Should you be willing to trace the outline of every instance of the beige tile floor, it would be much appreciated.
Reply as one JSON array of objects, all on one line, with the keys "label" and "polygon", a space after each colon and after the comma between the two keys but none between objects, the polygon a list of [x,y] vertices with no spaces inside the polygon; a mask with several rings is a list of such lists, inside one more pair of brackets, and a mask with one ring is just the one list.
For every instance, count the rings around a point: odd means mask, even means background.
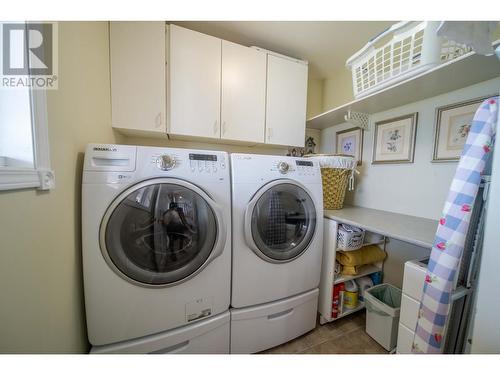
[{"label": "beige tile floor", "polygon": [[261,354],[385,354],[389,353],[365,332],[365,311],[361,311],[323,326],[318,324],[314,330],[299,337],[289,342],[262,352]]}]

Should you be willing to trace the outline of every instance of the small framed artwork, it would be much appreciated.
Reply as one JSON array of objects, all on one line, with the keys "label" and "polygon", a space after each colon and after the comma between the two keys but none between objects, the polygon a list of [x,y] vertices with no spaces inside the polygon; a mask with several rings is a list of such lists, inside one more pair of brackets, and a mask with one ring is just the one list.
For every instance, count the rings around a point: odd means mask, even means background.
[{"label": "small framed artwork", "polygon": [[438,162],[457,161],[459,160],[469,132],[475,113],[483,101],[488,98],[488,96],[441,107],[436,109],[436,118],[434,138],[433,162]]},{"label": "small framed artwork", "polygon": [[372,164],[393,163],[412,163],[414,158],[414,154],[418,113],[414,113],[407,115],[382,121],[375,123],[374,140]]},{"label": "small framed artwork", "polygon": [[336,133],[336,137],[337,143],[336,148],[336,152],[340,154],[349,155],[354,156],[357,161],[357,165],[361,165],[362,161],[363,135],[363,130],[359,128],[352,128],[350,129],[344,130]]}]

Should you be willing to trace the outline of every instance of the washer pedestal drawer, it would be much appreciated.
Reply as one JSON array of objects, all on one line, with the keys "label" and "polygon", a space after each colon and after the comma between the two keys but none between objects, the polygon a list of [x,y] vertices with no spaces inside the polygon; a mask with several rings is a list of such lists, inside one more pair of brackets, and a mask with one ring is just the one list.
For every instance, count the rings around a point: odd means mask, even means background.
[{"label": "washer pedestal drawer", "polygon": [[230,320],[230,315],[228,311],[219,315],[196,322],[179,328],[156,334],[136,339],[124,341],[119,343],[92,347],[90,354],[175,354],[229,354]]},{"label": "washer pedestal drawer", "polygon": [[253,353],[265,350],[284,343],[293,339],[315,328],[317,307],[319,290],[315,289],[308,292],[278,301],[245,308],[231,309],[231,353]]}]

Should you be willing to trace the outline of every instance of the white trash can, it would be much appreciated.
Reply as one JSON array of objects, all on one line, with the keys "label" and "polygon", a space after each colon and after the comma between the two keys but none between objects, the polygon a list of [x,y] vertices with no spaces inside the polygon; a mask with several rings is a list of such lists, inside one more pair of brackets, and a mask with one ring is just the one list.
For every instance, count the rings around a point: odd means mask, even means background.
[{"label": "white trash can", "polygon": [[366,332],[375,340],[389,352],[396,347],[397,343],[398,326],[399,320],[401,301],[401,290],[389,284],[380,284],[365,290],[364,295],[366,310]]}]

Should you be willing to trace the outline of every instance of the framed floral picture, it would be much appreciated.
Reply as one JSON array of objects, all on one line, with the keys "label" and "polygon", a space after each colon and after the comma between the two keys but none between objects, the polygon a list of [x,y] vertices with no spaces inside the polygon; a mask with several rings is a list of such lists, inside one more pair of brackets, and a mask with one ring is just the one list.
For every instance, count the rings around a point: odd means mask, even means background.
[{"label": "framed floral picture", "polygon": [[336,141],[337,139],[336,152],[339,154],[350,155],[354,156],[357,161],[357,165],[361,165],[362,161],[363,135],[363,130],[359,128],[353,128],[345,130],[336,133]]},{"label": "framed floral picture", "polygon": [[414,154],[418,113],[414,113],[407,115],[382,121],[375,123],[374,140],[372,164],[391,163],[412,163],[414,158]]},{"label": "framed floral picture", "polygon": [[436,117],[434,139],[433,162],[459,161],[462,151],[464,146],[476,111],[480,105],[488,96],[441,107],[436,109]]}]

